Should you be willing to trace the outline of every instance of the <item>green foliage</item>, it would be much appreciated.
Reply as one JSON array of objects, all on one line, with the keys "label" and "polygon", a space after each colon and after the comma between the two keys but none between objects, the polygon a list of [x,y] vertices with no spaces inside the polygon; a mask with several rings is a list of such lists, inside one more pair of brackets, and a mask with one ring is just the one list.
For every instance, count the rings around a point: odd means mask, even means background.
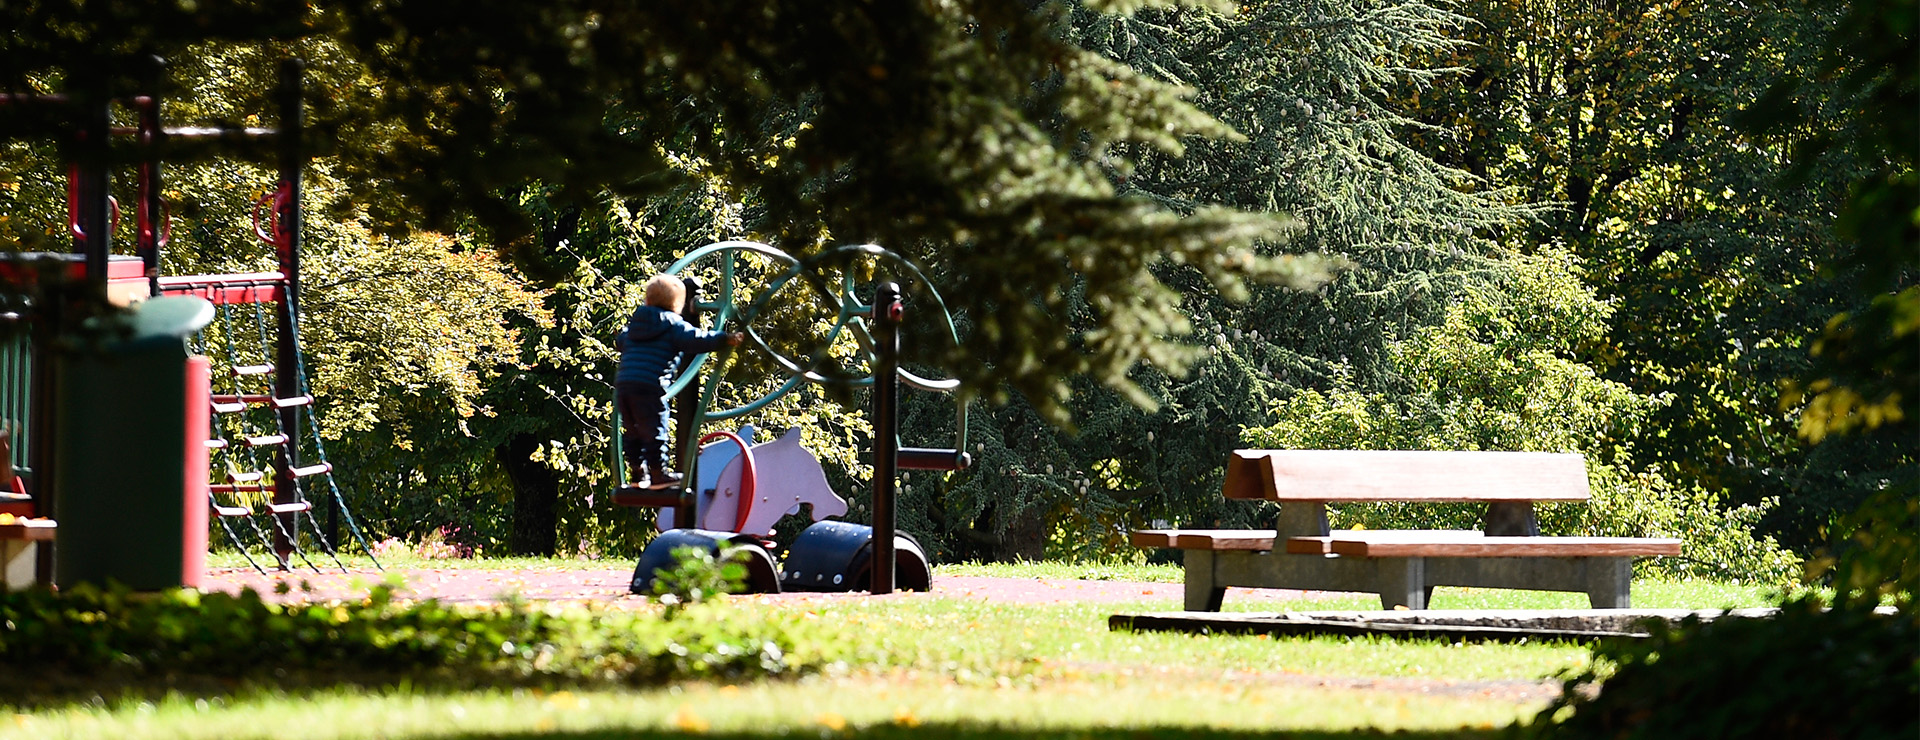
[{"label": "green foliage", "polygon": [[[1890,140],[1879,149],[1793,146],[1795,139],[1831,140],[1854,131],[1911,129],[1912,86],[1863,89],[1882,72],[1828,62],[1820,40],[1841,22],[1868,36],[1836,48],[1868,50],[1894,65],[1914,63],[1895,39],[1910,11],[1839,10],[1839,4],[1786,2],[1737,5],[1640,1],[1605,5],[1478,0],[1454,6],[1476,22],[1430,63],[1468,68],[1461,84],[1403,93],[1429,128],[1415,133],[1418,149],[1531,201],[1561,206],[1528,229],[1509,233],[1504,241],[1523,251],[1559,244],[1576,254],[1600,298],[1615,306],[1604,337],[1575,347],[1580,359],[1640,395],[1668,399],[1650,412],[1637,456],[1687,486],[1699,485],[1741,505],[1778,499],[1763,528],[1802,552],[1821,542],[1817,531],[1834,513],[1852,509],[1886,473],[1913,467],[1911,450],[1854,438],[1823,449],[1810,449],[1796,439],[1801,396],[1810,396],[1807,349],[1834,313],[1859,306],[1866,285],[1911,286],[1912,271],[1911,206],[1886,197],[1870,223],[1909,234],[1869,268],[1833,227],[1846,208],[1848,183],[1920,147]],[[1854,333],[1859,341],[1888,348],[1891,362],[1912,362],[1911,344],[1878,324]],[[1888,399],[1881,380],[1861,385],[1861,409]],[[1761,110],[1783,125],[1762,135],[1748,123]],[[1879,378],[1884,370],[1862,366],[1846,378]],[[1770,101],[1790,100],[1792,115],[1782,117]],[[1835,395],[1837,419],[1856,406]],[[1849,383],[1836,374],[1823,388]]]},{"label": "green foliage", "polygon": [[[609,194],[625,199],[657,196],[691,180],[676,158],[699,160],[729,192],[755,194],[766,238],[803,253],[830,242],[872,241],[895,246],[923,262],[949,267],[958,300],[978,321],[964,348],[927,357],[963,372],[976,392],[990,394],[1009,383],[1059,420],[1068,387],[1059,378],[1084,372],[1126,392],[1137,361],[1177,366],[1185,355],[1171,339],[1182,330],[1178,299],[1149,269],[1165,261],[1190,265],[1222,292],[1244,294],[1246,280],[1308,281],[1316,262],[1256,255],[1249,245],[1278,231],[1276,219],[1217,208],[1178,213],[1150,200],[1120,196],[1105,174],[1130,158],[1128,147],[1177,155],[1185,137],[1227,137],[1231,130],[1186,102],[1186,91],[1084,50],[1066,38],[1062,9],[1006,0],[927,1],[817,10],[768,1],[748,6],[653,6],[573,0],[530,6],[519,2],[273,5],[283,16],[258,26],[257,10],[216,2],[188,9],[130,4],[33,3],[6,6],[8,27],[61,31],[10,35],[0,51],[0,87],[25,89],[33,78],[64,88],[135,53],[173,54],[212,37],[225,47],[313,53],[354,76],[347,86],[316,86],[312,123],[383,232],[460,231],[495,246],[538,280],[564,276],[575,259],[557,250],[518,198],[529,187],[548,188],[556,204],[585,208]],[[1032,295],[1031,286],[1061,286],[1083,277],[1102,308],[1098,332],[1067,326]]]},{"label": "green foliage", "polygon": [[[1254,286],[1243,300],[1222,300],[1197,271],[1176,262],[1157,268],[1162,281],[1180,291],[1183,322],[1197,334],[1196,360],[1185,374],[1144,366],[1132,378],[1155,402],[1144,410],[1129,398],[1082,382],[1074,394],[1075,434],[1058,434],[1030,404],[1019,402],[974,417],[977,467],[909,500],[957,558],[1041,557],[1039,545],[1057,527],[1087,555],[1124,547],[1124,530],[1158,521],[1207,527],[1257,524],[1258,509],[1227,504],[1218,495],[1222,462],[1247,428],[1267,426],[1273,403],[1302,389],[1329,389],[1343,377],[1367,392],[1396,393],[1404,379],[1386,356],[1390,343],[1440,321],[1446,307],[1468,293],[1493,291],[1500,276],[1513,269],[1486,237],[1536,210],[1408,147],[1407,137],[1420,127],[1392,97],[1395,90],[1442,84],[1450,71],[1423,65],[1420,57],[1452,46],[1463,18],[1433,4],[1409,0],[1293,0],[1242,4],[1231,13],[1175,8],[1118,16],[1076,11],[1072,33],[1080,44],[1168,82],[1192,87],[1196,105],[1236,127],[1243,139],[1192,141],[1178,158],[1137,149],[1137,165],[1113,171],[1122,188],[1185,210],[1213,202],[1296,216],[1296,229],[1259,247],[1263,252],[1326,254],[1341,269],[1316,293]],[[1075,326],[1093,326],[1104,314],[1095,289],[1074,281],[1056,291],[1061,314]]]},{"label": "green foliage", "polygon": [[[1120,192],[1106,175],[1145,153],[1177,154],[1191,137],[1230,137],[1231,130],[1185,101],[1188,91],[1079,48],[1060,7],[999,0],[847,6],[827,12],[770,2],[749,6],[640,6],[584,0],[542,4],[205,2],[181,5],[53,0],[0,7],[8,28],[33,29],[0,40],[0,89],[84,94],[133,90],[148,54],[171,60],[160,87],[170,124],[274,125],[268,71],[285,55],[307,59],[310,140],[325,145],[313,171],[345,189],[322,193],[310,214],[363,231],[333,304],[373,310],[310,344],[317,362],[357,385],[322,390],[349,406],[326,425],[341,471],[355,471],[348,497],[380,523],[373,535],[411,537],[452,524],[490,548],[529,552],[633,548],[604,498],[605,336],[621,302],[571,285],[585,271],[636,280],[702,239],[756,237],[804,254],[832,243],[876,241],[941,270],[972,328],[961,348],[915,345],[916,361],[956,369],[975,395],[999,395],[1009,384],[1054,423],[1063,419],[1068,376],[1084,373],[1144,404],[1128,374],[1142,361],[1176,369],[1196,356],[1175,339],[1187,329],[1179,298],[1152,269],[1176,262],[1212,289],[1243,296],[1249,281],[1314,282],[1324,262],[1251,250],[1252,243],[1284,230],[1277,218],[1208,207],[1177,208]],[[57,167],[49,167],[20,209],[43,213],[47,228],[8,229],[59,245]],[[1047,288],[1079,282],[1097,310],[1088,325],[1061,322]],[[471,277],[460,307],[420,300],[445,265],[420,249],[457,254],[448,283]],[[8,117],[4,133],[65,141],[63,115]],[[813,435],[838,439],[841,458],[858,426],[831,421]],[[207,265],[229,254],[185,242],[175,251]],[[170,169],[203,156],[260,154],[240,147],[170,159]],[[237,242],[245,230],[223,216],[213,230]],[[61,161],[57,145],[39,144],[42,161]],[[799,400],[789,418],[815,418]],[[556,294],[527,292],[521,277]]]},{"label": "green foliage", "polygon": [[0,594],[0,662],[12,677],[98,677],[110,673],[128,681],[167,676],[243,679],[311,675],[327,681],[342,676],[378,681],[431,680],[456,683],[537,682],[635,683],[675,679],[780,675],[809,668],[806,659],[794,657],[804,632],[722,611],[684,612],[680,619],[667,620],[649,613],[535,607],[519,601],[498,607],[457,607],[433,602],[395,603],[391,586],[375,586],[366,598],[356,602],[276,605],[250,590],[237,595],[184,591],[143,594],[84,586],[58,591],[35,589]]},{"label": "green foliage", "polygon": [[[1831,601],[1815,592],[1787,602],[1774,618],[1687,625],[1639,644],[1612,645],[1599,651],[1594,666],[1569,678],[1564,696],[1542,714],[1536,726],[1550,737],[1712,737],[1782,735],[1817,737],[1912,737],[1920,732],[1920,612],[1913,607],[1920,592],[1920,509],[1912,444],[1913,390],[1919,384],[1911,345],[1915,234],[1920,227],[1920,182],[1913,173],[1920,128],[1912,115],[1920,72],[1916,35],[1920,11],[1911,0],[1833,5],[1819,3],[1796,9],[1832,24],[1810,48],[1821,60],[1790,71],[1751,112],[1750,129],[1784,131],[1796,142],[1783,190],[1823,178],[1852,182],[1830,235],[1843,245],[1836,265],[1861,271],[1856,295],[1870,306],[1862,316],[1836,315],[1814,346],[1812,382],[1789,382],[1784,411],[1811,395],[1798,420],[1801,435],[1817,443],[1809,459],[1858,482],[1831,522],[1832,544],[1808,568],[1809,580],[1830,586]],[[1859,159],[1861,168],[1838,177],[1824,170],[1829,148]],[[1822,115],[1834,104],[1859,104],[1865,113],[1838,123]],[[1799,108],[1781,105],[1797,93]]]},{"label": "green foliage", "polygon": [[[1832,316],[1809,349],[1815,363],[1807,377],[1788,383],[1782,410],[1800,409],[1799,434],[1815,444],[1831,433],[1885,429],[1886,434],[1911,441],[1920,417],[1920,361],[1912,350],[1920,328],[1920,170],[1920,125],[1910,113],[1920,104],[1920,37],[1920,11],[1911,0],[1887,0],[1880,2],[1815,5],[1839,14],[1825,42],[1816,77],[1783,79],[1750,112],[1745,127],[1757,133],[1783,134],[1794,143],[1794,165],[1785,180],[1793,184],[1816,176],[1815,165],[1829,149],[1847,154],[1864,162],[1839,205],[1832,231],[1849,248],[1840,255],[1839,263],[1862,271],[1862,301]],[[1829,94],[1857,103],[1861,116],[1829,126],[1810,112]],[[1907,456],[1901,477],[1914,481],[1919,464]],[[1838,91],[1822,89],[1830,81]]]},{"label": "green foliage", "polygon": [[1595,650],[1595,665],[1566,677],[1562,694],[1540,714],[1532,729],[1536,736],[1558,738],[1725,738],[1729,737],[1912,738],[1920,727],[1913,708],[1920,703],[1920,622],[1911,611],[1892,616],[1857,607],[1823,610],[1817,598],[1788,602],[1776,616],[1762,619],[1725,619],[1670,628],[1657,623],[1649,639],[1604,643]]},{"label": "green foliage", "polygon": [[1858,509],[1839,519],[1833,532],[1833,545],[1808,564],[1807,579],[1831,586],[1836,604],[1872,607],[1887,604],[1909,614],[1915,612],[1916,599],[1920,597],[1920,531],[1920,498],[1916,497],[1913,484],[1889,488],[1872,496]]},{"label": "green foliage", "polygon": [[671,568],[656,571],[652,584],[652,595],[661,603],[667,606],[666,614],[669,619],[676,617],[688,606],[703,603],[720,595],[743,592],[747,573],[745,562],[749,554],[743,546],[725,548],[717,554],[701,547],[683,546],[672,550],[673,564]]}]

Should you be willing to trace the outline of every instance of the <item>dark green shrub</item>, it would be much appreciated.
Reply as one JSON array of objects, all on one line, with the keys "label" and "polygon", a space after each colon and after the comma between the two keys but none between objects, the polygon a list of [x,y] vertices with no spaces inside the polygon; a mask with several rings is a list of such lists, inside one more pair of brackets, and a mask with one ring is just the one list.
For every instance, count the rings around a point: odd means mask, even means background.
[{"label": "dark green shrub", "polygon": [[147,594],[83,586],[58,592],[39,589],[0,594],[0,673],[28,683],[40,677],[108,676],[129,682],[155,676],[233,678],[348,675],[376,680],[453,680],[463,683],[512,682],[633,683],[685,678],[777,675],[805,669],[806,663],[793,657],[803,641],[796,628],[721,607],[689,609],[671,621],[651,610],[635,612],[511,603],[497,606],[449,606],[436,602],[396,603],[390,587],[380,586],[359,602],[283,606],[268,602],[251,590],[236,595],[182,591]]},{"label": "dark green shrub", "polygon": [[1657,628],[1649,639],[1601,645],[1591,666],[1565,679],[1565,693],[1541,714],[1533,727],[1536,735],[1558,738],[1905,738],[1920,737],[1920,610],[1914,609],[1920,578],[1914,559],[1920,512],[1911,488],[1884,490],[1842,521],[1834,550],[1814,560],[1809,577],[1832,588],[1831,604],[1817,591],[1788,602],[1771,618],[1690,622],[1674,629]]},{"label": "dark green shrub", "polygon": [[1594,665],[1565,680],[1565,692],[1538,717],[1534,735],[1555,738],[1660,739],[1713,738],[1903,738],[1920,737],[1920,624],[1911,613],[1888,615],[1857,607],[1823,610],[1814,599],[1789,602],[1776,617],[1761,619],[1727,619],[1656,630],[1649,639],[1615,642],[1596,648]]},{"label": "dark green shrub", "polygon": [[684,546],[673,549],[674,567],[656,571],[652,585],[652,596],[665,606],[664,615],[667,619],[677,618],[685,608],[726,594],[744,592],[747,575],[745,546],[726,547],[717,554],[700,547]]}]

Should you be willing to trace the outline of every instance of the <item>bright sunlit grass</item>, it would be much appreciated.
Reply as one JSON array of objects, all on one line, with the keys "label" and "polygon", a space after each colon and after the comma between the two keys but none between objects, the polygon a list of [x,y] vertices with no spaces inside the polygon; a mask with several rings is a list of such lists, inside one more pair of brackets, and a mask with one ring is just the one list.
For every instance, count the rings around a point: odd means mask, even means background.
[{"label": "bright sunlit grass", "polygon": [[622,691],[488,691],[445,694],[344,689],[297,697],[267,693],[208,701],[177,697],[155,703],[130,702],[15,715],[0,724],[0,738],[136,739],[140,738],[314,740],[343,738],[520,737],[612,738],[637,735],[768,737],[1027,737],[1095,733],[1117,737],[1270,737],[1275,730],[1349,731],[1359,729],[1434,731],[1502,726],[1525,713],[1510,702],[1488,702],[1470,697],[1319,688],[1310,684],[1161,681],[1145,675],[1124,683],[1055,682],[992,684],[957,682],[942,677],[895,675],[886,677],[822,678],[741,686],[709,685]]},{"label": "bright sunlit grass", "polygon": [[[832,661],[826,671],[798,680],[774,680],[735,686],[702,683],[651,688],[551,690],[444,690],[340,688],[294,694],[249,687],[225,696],[113,701],[17,710],[10,722],[0,718],[0,738],[196,738],[521,737],[559,735],[575,740],[646,735],[881,737],[910,734],[955,737],[1266,737],[1277,731],[1331,738],[1365,731],[1407,731],[1418,737],[1494,737],[1500,727],[1532,717],[1552,691],[1551,676],[1587,663],[1588,649],[1566,644],[1456,644],[1433,640],[1245,636],[1113,631],[1106,626],[1111,614],[1178,609],[1168,602],[1025,605],[956,598],[782,600],[732,597],[725,607],[780,623],[806,622]],[[1179,582],[1180,568],[1166,565],[1027,563],[940,565],[938,575]],[[1774,598],[1767,588],[1714,582],[1641,580],[1634,584],[1635,607],[1696,609],[1769,605]],[[1585,609],[1583,594],[1441,587],[1433,605],[1440,609]],[[389,557],[382,562],[391,570],[453,568],[541,570],[625,568],[631,563],[557,558],[432,559]],[[1317,595],[1297,600],[1228,600],[1227,609],[1242,611],[1373,610],[1377,596]],[[245,565],[234,553],[214,557],[218,565]],[[372,567],[362,556],[347,559],[350,568]]]}]

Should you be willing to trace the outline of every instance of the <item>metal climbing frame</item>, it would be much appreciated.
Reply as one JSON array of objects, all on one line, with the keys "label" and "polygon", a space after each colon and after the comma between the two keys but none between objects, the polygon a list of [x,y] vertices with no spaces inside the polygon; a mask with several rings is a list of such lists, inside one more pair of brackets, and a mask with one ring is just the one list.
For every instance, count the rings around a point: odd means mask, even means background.
[{"label": "metal climbing frame", "polygon": [[[223,393],[217,383],[209,411],[219,420],[207,444],[212,474],[223,479],[209,485],[210,505],[232,543],[247,553],[228,520],[242,518],[268,543],[282,569],[290,568],[293,554],[318,571],[298,542],[303,520],[323,550],[343,569],[332,538],[322,531],[303,482],[317,479],[326,482],[328,531],[338,532],[340,520],[371,559],[374,555],[343,500],[319,433],[299,342],[299,317],[304,114],[301,98],[301,64],[291,59],[282,65],[278,100],[282,116],[279,129],[252,131],[249,135],[272,137],[277,145],[280,176],[275,188],[255,200],[253,214],[254,235],[275,249],[278,270],[271,272],[155,278],[156,293],[200,296],[217,305],[228,387]],[[160,213],[156,166],[151,188],[143,180],[142,197],[157,200],[142,204],[141,213]],[[265,516],[273,525],[270,533],[262,533],[254,517]],[[316,459],[304,460],[303,441]],[[206,349],[210,339],[203,333],[197,340]],[[263,451],[272,458],[269,465],[260,464]]]},{"label": "metal climbing frame", "polygon": [[[900,286],[889,282],[875,283],[873,304],[862,304],[856,295],[855,261],[888,262],[900,277],[913,279],[930,296],[951,341],[958,344],[958,332],[943,299],[918,267],[898,253],[870,244],[846,245],[801,259],[758,241],[725,241],[692,251],[665,270],[689,282],[684,317],[698,326],[710,314],[709,327],[719,331],[736,322],[751,342],[789,376],[777,389],[759,398],[732,409],[712,410],[716,385],[702,384],[699,377],[712,355],[700,355],[686,365],[665,393],[675,404],[680,469],[689,481],[696,479],[698,429],[707,421],[734,418],[757,411],[806,383],[873,388],[875,474],[873,479],[874,543],[871,594],[891,593],[894,585],[894,480],[897,469],[958,470],[971,464],[966,448],[967,403],[956,403],[955,447],[939,449],[900,447],[897,432],[897,383],[922,390],[949,393],[960,390],[958,379],[930,380],[899,366],[899,328],[907,310]],[[836,315],[820,345],[827,348],[849,332],[867,356],[869,373],[830,369],[826,352],[815,352],[806,364],[777,352],[757,331],[753,321],[781,290],[797,280]],[[736,295],[744,289],[735,270],[738,256],[757,255],[785,267],[745,302]],[[628,505],[675,506],[676,528],[693,526],[694,492],[684,490],[673,493],[625,493]],[[698,267],[717,261],[709,270],[719,279],[713,300],[703,300],[702,286],[688,275]],[[614,468],[624,486],[625,468],[620,459],[620,433],[617,413],[614,424]]]},{"label": "metal climbing frame", "polygon": [[[85,261],[84,275],[93,294],[114,299],[126,286],[108,285],[113,229],[119,211],[108,192],[114,138],[130,138],[138,169],[135,245],[146,285],[137,295],[195,295],[215,303],[225,321],[214,337],[226,342],[225,352],[213,351],[206,333],[193,339],[199,352],[223,358],[230,392],[213,391],[209,414],[220,420],[206,444],[213,472],[223,478],[209,484],[210,505],[233,543],[247,553],[229,520],[244,516],[286,569],[293,553],[314,565],[298,547],[302,521],[329,555],[335,554],[332,539],[321,532],[302,482],[326,481],[328,530],[337,532],[339,519],[364,549],[368,545],[342,500],[313,415],[299,339],[302,172],[306,157],[301,61],[284,60],[276,93],[280,116],[278,128],[165,128],[160,121],[162,61],[151,59],[143,94],[112,98],[105,78],[74,80],[74,95],[0,94],[0,106],[30,106],[71,112],[75,158],[70,175],[70,227]],[[256,202],[254,232],[276,250],[276,271],[233,275],[160,277],[160,256],[170,237],[170,215],[161,196],[162,159],[167,156],[227,156],[233,153],[270,153],[280,169],[276,187]],[[36,389],[33,400],[16,409],[11,399],[2,411],[32,427],[25,444],[15,443],[16,455],[31,460],[40,490],[53,490],[43,458],[49,437],[47,414],[34,412],[43,393]],[[22,373],[36,379],[44,375],[37,357],[21,362],[8,353],[0,364],[6,380]],[[117,101],[130,105],[137,114],[137,126],[113,127],[110,106]],[[234,313],[251,313],[252,332],[235,331]],[[258,515],[272,521],[271,538],[252,519]]]}]

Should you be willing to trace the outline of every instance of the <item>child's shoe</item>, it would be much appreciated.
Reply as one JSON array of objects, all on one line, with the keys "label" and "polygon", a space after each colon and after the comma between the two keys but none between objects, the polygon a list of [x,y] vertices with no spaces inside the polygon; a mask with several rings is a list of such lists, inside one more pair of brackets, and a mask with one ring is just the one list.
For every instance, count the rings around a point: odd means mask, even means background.
[{"label": "child's shoe", "polygon": [[646,475],[641,479],[646,481],[640,485],[650,489],[666,489],[679,487],[683,481],[683,476],[668,469],[663,461],[648,461]]},{"label": "child's shoe", "polygon": [[633,463],[627,465],[627,486],[637,488],[647,488],[649,485],[649,478],[646,466],[638,463]]}]

